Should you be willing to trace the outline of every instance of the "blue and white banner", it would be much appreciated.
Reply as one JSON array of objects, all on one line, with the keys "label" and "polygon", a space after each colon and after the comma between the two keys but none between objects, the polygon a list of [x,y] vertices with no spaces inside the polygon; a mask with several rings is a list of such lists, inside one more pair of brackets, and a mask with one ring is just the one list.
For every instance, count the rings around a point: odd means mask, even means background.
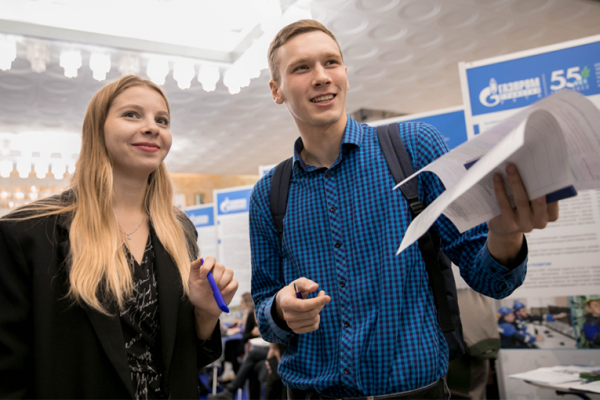
[{"label": "blue and white banner", "polygon": [[475,62],[459,64],[468,135],[471,137],[487,129],[521,109],[560,90],[575,90],[588,97],[600,108],[600,36],[591,37]]},{"label": "blue and white banner", "polygon": [[217,190],[213,192],[215,206],[214,217],[216,222],[217,242],[217,260],[234,271],[234,275],[239,283],[239,288],[231,304],[239,306],[241,295],[246,292],[250,292],[251,267],[249,229],[249,206],[250,194],[253,186],[243,186]]},{"label": "blue and white banner", "polygon": [[445,109],[432,111],[424,113],[414,114],[377,121],[367,123],[372,126],[376,126],[398,122],[421,122],[429,124],[433,126],[441,133],[450,149],[454,148],[467,140],[467,136],[465,119],[463,107],[455,107]]},{"label": "blue and white banner", "polygon": [[197,242],[200,250],[200,256],[205,257],[210,256],[217,257],[217,237],[214,214],[214,208],[212,204],[208,204],[206,205],[201,205],[184,208],[183,210],[187,215],[195,226],[198,234],[198,238]]}]

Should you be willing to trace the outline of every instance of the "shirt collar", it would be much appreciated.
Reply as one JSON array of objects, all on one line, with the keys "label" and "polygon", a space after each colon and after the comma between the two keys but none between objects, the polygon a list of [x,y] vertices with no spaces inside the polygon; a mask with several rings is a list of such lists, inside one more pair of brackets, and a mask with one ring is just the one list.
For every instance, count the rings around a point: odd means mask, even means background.
[{"label": "shirt collar", "polygon": [[[345,128],[341,144],[340,145],[340,154],[334,165],[338,163],[341,158],[351,149],[355,147],[360,147],[363,136],[363,126],[348,115],[347,118],[347,124]],[[300,155],[304,147],[301,136],[296,141],[294,145],[293,162],[294,164],[298,163],[303,170],[310,171],[317,169],[317,168],[306,164]]]}]

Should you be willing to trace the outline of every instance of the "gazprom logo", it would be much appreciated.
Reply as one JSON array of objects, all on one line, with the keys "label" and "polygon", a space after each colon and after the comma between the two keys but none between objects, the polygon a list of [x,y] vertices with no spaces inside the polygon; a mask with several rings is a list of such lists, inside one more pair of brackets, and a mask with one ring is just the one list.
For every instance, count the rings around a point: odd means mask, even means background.
[{"label": "gazprom logo", "polygon": [[540,78],[538,77],[533,78],[506,83],[498,84],[494,78],[490,79],[489,86],[482,90],[479,95],[479,100],[481,104],[487,107],[492,107],[506,100],[515,99],[523,97],[527,97],[537,95],[541,95],[542,92]]},{"label": "gazprom logo", "polygon": [[243,198],[239,199],[230,200],[229,197],[225,197],[225,198],[218,207],[223,214],[238,211],[244,211],[248,208],[247,199]]}]

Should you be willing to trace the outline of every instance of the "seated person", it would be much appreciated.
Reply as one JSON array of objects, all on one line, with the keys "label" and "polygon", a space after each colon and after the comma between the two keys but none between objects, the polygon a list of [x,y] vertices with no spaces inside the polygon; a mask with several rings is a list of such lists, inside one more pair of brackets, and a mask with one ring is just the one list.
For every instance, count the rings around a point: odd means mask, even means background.
[{"label": "seated person", "polygon": [[248,340],[260,336],[256,322],[254,311],[254,302],[249,292],[242,294],[240,307],[244,312],[243,319],[246,323],[242,324],[240,320],[235,320],[227,331],[227,335],[231,336],[235,334],[242,333],[242,338],[239,340],[229,340],[225,342],[224,349],[224,370],[222,376],[222,381],[227,382],[233,380],[240,366],[237,358],[245,353],[245,347]]},{"label": "seated person", "polygon": [[600,348],[600,299],[588,299],[585,304],[585,310],[587,313],[585,316],[585,321],[583,326],[583,330],[586,338],[588,341],[590,348]]},{"label": "seated person", "polygon": [[233,382],[226,385],[223,391],[214,395],[208,395],[208,398],[215,400],[232,400],[237,390],[243,388],[247,379],[249,379],[250,387],[249,399],[260,399],[261,384],[267,381],[267,367],[265,364],[269,350],[269,346],[252,346],[242,363]]},{"label": "seated person", "polygon": [[500,316],[498,322],[498,328],[501,340],[501,348],[505,349],[524,348],[538,348],[534,344],[535,340],[543,341],[543,337],[535,336],[528,333],[527,332],[523,333],[518,330],[515,321],[516,317],[512,310],[508,307],[501,307],[498,312]]}]

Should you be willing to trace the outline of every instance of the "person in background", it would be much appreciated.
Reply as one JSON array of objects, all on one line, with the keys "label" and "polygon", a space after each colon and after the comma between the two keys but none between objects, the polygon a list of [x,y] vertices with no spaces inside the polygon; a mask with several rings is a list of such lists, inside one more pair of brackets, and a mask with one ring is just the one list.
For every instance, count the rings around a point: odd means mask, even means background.
[{"label": "person in background", "polygon": [[585,321],[583,325],[583,329],[585,336],[588,341],[590,349],[591,348],[597,349],[600,348],[600,299],[590,299],[585,302],[585,310],[587,314],[585,316]]},{"label": "person in background", "polygon": [[274,343],[270,343],[266,361],[265,362],[268,372],[267,380],[266,381],[265,400],[283,400],[287,399],[287,394],[286,389],[278,373],[278,365],[282,355],[286,348],[280,344]]},{"label": "person in background", "polygon": [[83,122],[81,151],[70,187],[61,194],[26,205],[0,219],[0,398],[198,398],[197,374],[200,369],[221,355],[220,312],[206,276],[211,272],[227,304],[232,300],[238,285],[231,271],[210,257],[197,260],[196,229],[184,213],[172,205],[173,185],[163,161],[171,148],[170,111],[166,96],[158,85],[135,76],[126,76],[99,89],[90,102]]},{"label": "person in background", "polygon": [[[409,204],[398,190],[394,191],[395,182],[386,162],[374,128],[357,122],[346,114],[345,101],[350,85],[340,46],[332,33],[316,20],[301,20],[284,27],[273,39],[268,52],[271,80],[269,84],[274,102],[287,107],[300,134],[293,148],[293,161],[283,235],[279,237],[270,209],[270,192],[274,169],[262,177],[253,188],[250,200],[250,232],[252,267],[252,289],[260,331],[266,341],[287,345],[278,368],[291,399],[368,397],[375,398],[444,398],[449,349],[439,324],[423,256],[417,243],[396,257],[396,251],[411,220]],[[515,165],[507,165],[507,182],[498,173],[494,178],[494,189],[501,214],[487,223],[462,233],[443,215],[432,228],[444,252],[461,270],[461,274],[471,287],[490,297],[504,298],[522,284],[526,272],[527,246],[523,234],[558,219],[558,203],[547,204],[544,197],[529,200]],[[436,129],[424,123],[398,123],[398,130],[416,172],[449,151],[443,139]],[[430,204],[445,190],[441,182],[434,174],[419,174],[419,198],[424,205]],[[511,207],[506,190],[507,183],[514,195],[516,208]]]},{"label": "person in background", "polygon": [[567,317],[567,313],[564,312],[552,315],[553,314],[535,315],[529,315],[526,307],[523,303],[519,301],[515,301],[513,305],[513,310],[515,314],[516,318],[515,322],[519,330],[523,333],[527,333],[527,323],[539,322],[546,321],[551,322],[563,318]]},{"label": "person in background", "polygon": [[516,316],[511,308],[504,306],[498,310],[499,317],[498,322],[498,330],[500,334],[501,342],[501,348],[505,349],[528,348],[537,348],[534,344],[538,338],[527,333],[521,333],[517,328],[515,322]]},{"label": "person in background", "polygon": [[247,344],[249,340],[256,337],[260,337],[260,333],[257,325],[254,310],[254,303],[250,293],[247,292],[241,295],[240,307],[243,311],[243,315],[242,320],[235,320],[227,330],[227,335],[232,336],[241,333],[243,338],[236,340],[229,340],[225,342],[224,353],[224,369],[221,378],[222,382],[228,382],[234,379],[240,366],[238,361],[238,357],[245,354]]}]

